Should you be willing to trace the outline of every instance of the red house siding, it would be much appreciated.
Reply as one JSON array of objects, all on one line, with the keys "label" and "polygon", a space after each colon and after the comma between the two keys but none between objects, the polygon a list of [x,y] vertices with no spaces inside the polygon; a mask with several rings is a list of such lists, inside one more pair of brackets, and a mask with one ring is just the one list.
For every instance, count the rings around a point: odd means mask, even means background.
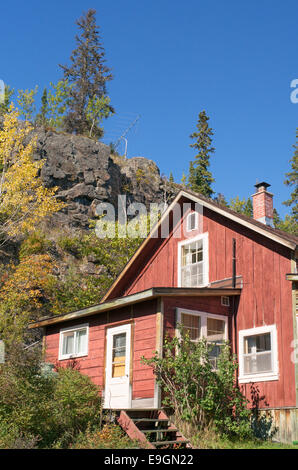
[{"label": "red house siding", "polygon": [[59,326],[51,326],[47,327],[46,336],[46,360],[60,366],[67,366],[69,360],[58,360],[59,354],[59,341],[60,329],[86,323],[89,323],[89,339],[88,356],[75,359],[81,373],[88,375],[96,385],[97,384],[103,391],[105,378],[105,353],[106,329],[110,327],[117,326],[119,322],[124,323],[132,322],[132,350],[131,359],[132,399],[145,398],[153,398],[155,383],[154,376],[151,368],[141,363],[141,356],[151,357],[156,348],[156,311],[157,305],[156,300],[136,304],[132,306],[93,316],[83,318],[75,321],[59,324]]},{"label": "red house siding", "polygon": [[[295,369],[290,357],[292,352],[291,343],[294,337],[291,292],[291,285],[286,279],[285,274],[291,271],[291,253],[289,249],[222,216],[204,207],[203,224],[203,233],[208,232],[209,242],[209,282],[232,277],[232,239],[236,238],[236,263],[237,275],[242,275],[243,281],[243,287],[237,312],[237,335],[239,330],[275,324],[277,328],[279,373],[280,377],[279,381],[263,382],[258,384],[261,394],[265,395],[268,403],[271,407],[296,405],[295,380]],[[163,240],[158,250],[148,259],[138,271],[134,280],[126,285],[123,296],[141,291],[149,287],[178,287],[178,242],[185,238],[181,230],[182,238],[175,238],[172,233],[167,239]],[[250,397],[250,385],[245,385],[246,394]],[[234,338],[234,330],[231,338]]]}]

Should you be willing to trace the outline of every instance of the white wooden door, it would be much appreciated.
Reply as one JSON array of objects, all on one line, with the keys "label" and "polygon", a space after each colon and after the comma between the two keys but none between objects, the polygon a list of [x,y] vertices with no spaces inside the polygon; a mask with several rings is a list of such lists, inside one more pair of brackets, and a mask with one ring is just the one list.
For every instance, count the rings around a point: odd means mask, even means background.
[{"label": "white wooden door", "polygon": [[105,389],[104,408],[113,409],[125,409],[131,407],[130,367],[131,335],[131,325],[128,324],[107,329],[106,365]]}]

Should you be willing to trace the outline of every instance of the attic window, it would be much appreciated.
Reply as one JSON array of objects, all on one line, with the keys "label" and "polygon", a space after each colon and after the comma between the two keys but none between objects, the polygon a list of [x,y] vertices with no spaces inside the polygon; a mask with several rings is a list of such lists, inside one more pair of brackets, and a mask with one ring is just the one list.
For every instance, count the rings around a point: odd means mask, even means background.
[{"label": "attic window", "polygon": [[197,229],[198,227],[198,213],[196,212],[190,212],[192,213],[188,214],[186,221],[187,231],[192,231]]}]

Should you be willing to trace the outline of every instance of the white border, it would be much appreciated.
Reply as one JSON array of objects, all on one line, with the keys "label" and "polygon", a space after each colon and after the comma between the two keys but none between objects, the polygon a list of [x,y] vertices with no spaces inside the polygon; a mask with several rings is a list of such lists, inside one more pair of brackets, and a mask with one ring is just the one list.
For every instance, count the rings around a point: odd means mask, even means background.
[{"label": "white border", "polygon": [[203,280],[204,278],[203,284],[194,287],[204,287],[208,285],[209,281],[209,241],[208,232],[200,234],[192,238],[188,238],[179,242],[178,243],[178,287],[184,287],[181,284],[181,250],[182,246],[189,244],[202,239],[203,241]]},{"label": "white border", "polygon": [[[85,324],[78,325],[61,329],[60,328],[59,339],[59,355],[58,359],[61,360],[69,359],[74,358],[86,356],[88,356],[89,342],[89,323],[85,323]],[[66,331],[67,332],[75,331],[86,328],[87,332],[87,337],[86,342],[87,348],[85,352],[78,354],[68,354],[64,355],[62,354],[63,342],[63,335]]]},{"label": "white border", "polygon": [[[277,333],[276,325],[269,325],[267,326],[257,327],[239,331],[239,383],[261,382],[279,380],[278,354],[278,350]],[[249,374],[244,374],[244,363],[243,359],[244,343],[244,338],[248,336],[252,336],[269,333],[271,334],[271,342],[272,360],[273,370],[266,373],[262,372],[248,375]]]}]

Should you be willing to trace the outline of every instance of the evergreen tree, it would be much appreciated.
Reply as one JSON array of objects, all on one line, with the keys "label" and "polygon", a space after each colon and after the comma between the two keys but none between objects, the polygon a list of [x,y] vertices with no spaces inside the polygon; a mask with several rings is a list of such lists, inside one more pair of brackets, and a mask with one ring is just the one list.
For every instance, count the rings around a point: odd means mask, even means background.
[{"label": "evergreen tree", "polygon": [[198,152],[194,159],[194,161],[190,163],[189,169],[188,186],[190,189],[207,197],[211,197],[214,193],[213,189],[211,188],[211,184],[215,181],[211,173],[208,169],[210,156],[214,152],[215,148],[212,145],[212,139],[213,131],[208,124],[209,119],[204,110],[198,114],[199,116],[197,126],[197,130],[189,136],[191,139],[195,139],[194,143],[189,145]]},{"label": "evergreen tree", "polygon": [[170,172],[169,181],[170,183],[174,183],[174,179],[172,171]]},{"label": "evergreen tree", "polygon": [[37,115],[36,120],[36,124],[44,126],[47,125],[48,121],[48,116],[49,110],[47,89],[45,87],[43,93],[41,100],[41,106],[40,111]]},{"label": "evergreen tree", "polygon": [[253,208],[252,203],[250,198],[247,199],[247,201],[244,197],[242,200],[237,195],[236,198],[231,199],[229,206],[232,210],[241,214],[243,214],[249,217],[253,217]]},{"label": "evergreen tree", "polygon": [[185,187],[186,187],[186,181],[187,179],[185,173],[183,172],[181,180],[181,185]]},{"label": "evergreen tree", "polygon": [[291,171],[286,174],[286,178],[284,182],[287,186],[293,186],[294,190],[291,194],[290,199],[284,202],[284,204],[290,207],[292,212],[291,216],[295,225],[296,223],[296,231],[298,227],[298,127],[296,130],[296,144],[293,146],[295,150],[292,159],[290,160],[291,166]]},{"label": "evergreen tree", "polygon": [[[64,127],[67,132],[85,135],[90,135],[90,131],[95,137],[99,137],[104,133],[97,123],[104,117],[106,117],[113,112],[113,108],[110,106],[107,94],[106,83],[112,79],[111,71],[105,64],[105,53],[98,30],[95,17],[96,11],[90,8],[76,23],[80,31],[80,36],[76,36],[77,47],[72,53],[70,58],[71,64],[69,67],[60,65],[64,72],[64,80],[67,80],[71,86],[69,90],[69,94],[68,111],[64,119]],[[94,109],[94,104],[96,104],[96,117],[95,121],[90,116],[90,109]]]},{"label": "evergreen tree", "polygon": [[227,207],[229,206],[226,200],[224,195],[222,193],[218,193],[216,197],[214,198],[214,202],[218,203],[220,205]]}]

